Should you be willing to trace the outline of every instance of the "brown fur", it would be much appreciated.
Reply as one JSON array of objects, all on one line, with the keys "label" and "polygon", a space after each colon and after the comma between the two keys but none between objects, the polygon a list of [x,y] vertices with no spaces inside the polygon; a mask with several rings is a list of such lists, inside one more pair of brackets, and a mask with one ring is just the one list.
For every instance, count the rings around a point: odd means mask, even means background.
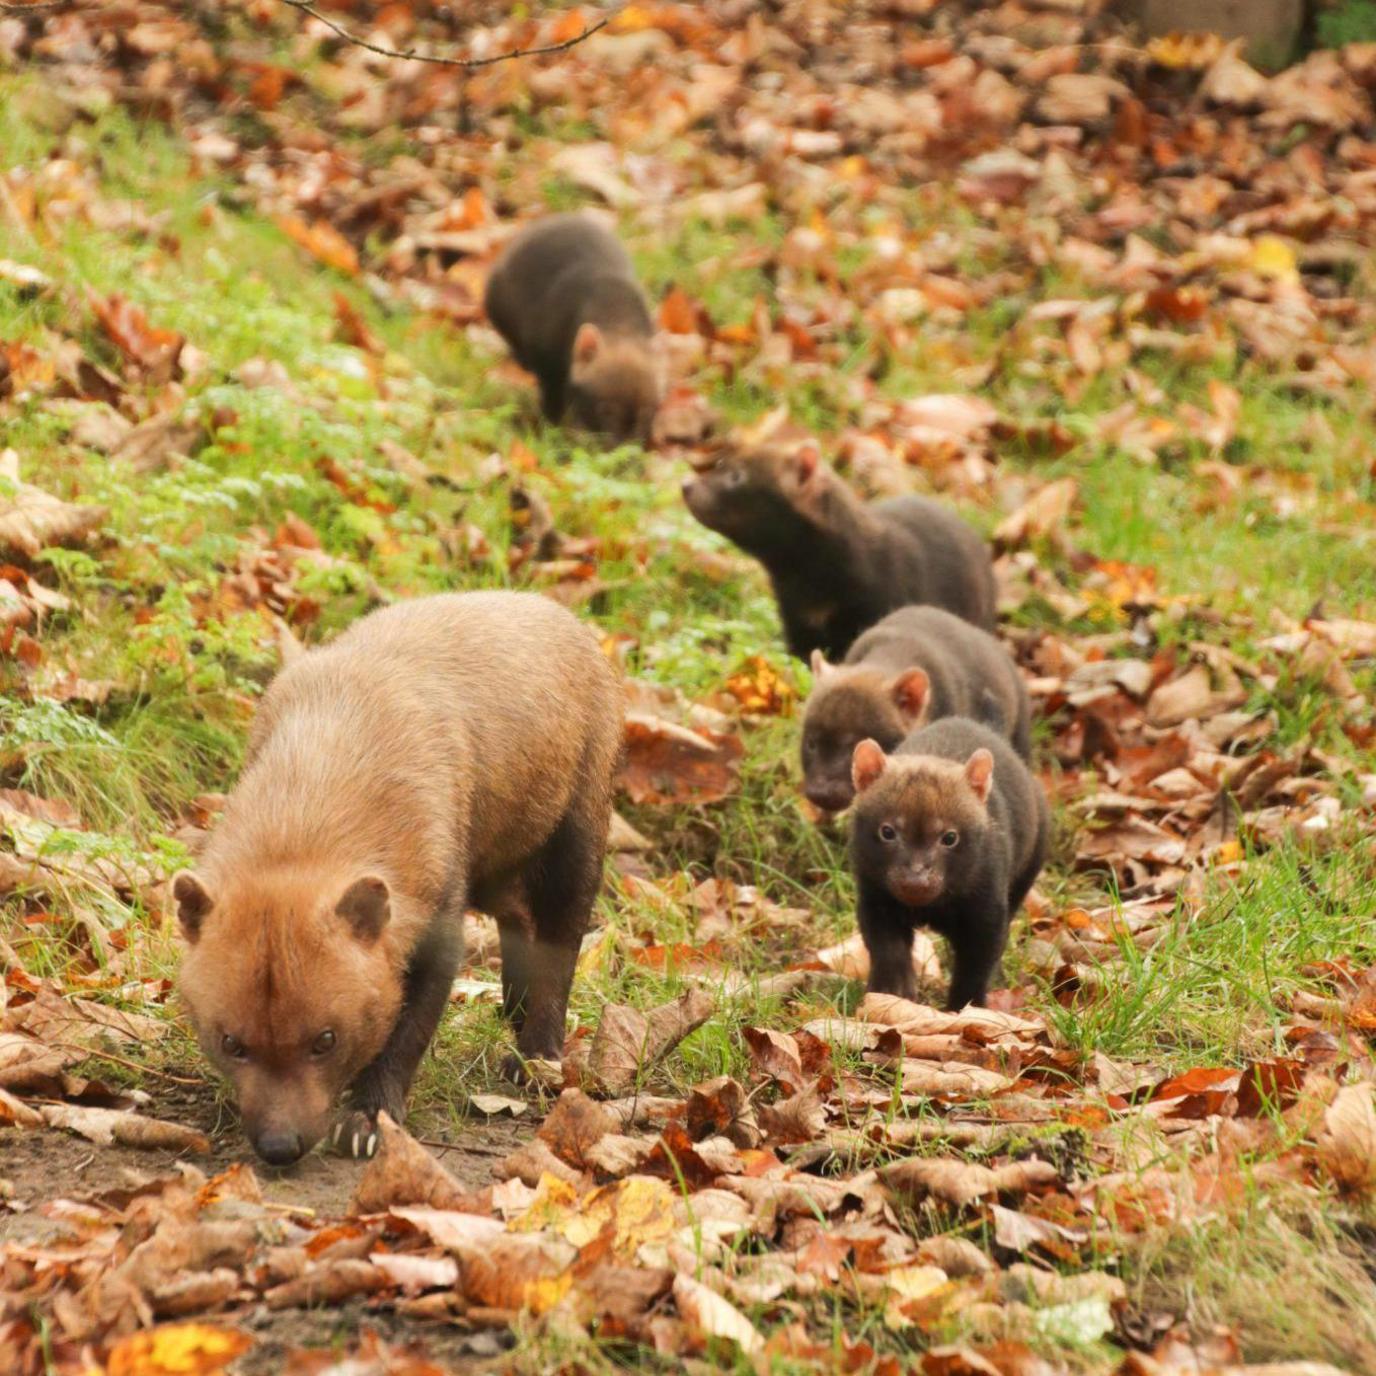
[{"label": "brown fur", "polygon": [[573,214],[544,217],[518,234],[502,254],[490,275],[485,298],[487,316],[507,341],[518,362],[538,377],[545,416],[557,423],[569,409],[578,425],[619,439],[647,439],[663,392],[663,372],[653,339],[653,323],[626,250],[609,230],[587,215]]},{"label": "brown fur", "polygon": [[1025,897],[1045,861],[1051,818],[1042,788],[1004,738],[977,722],[949,716],[915,732],[888,758],[875,740],[862,741],[855,749],[852,766],[857,797],[851,835],[851,853],[859,897],[858,922],[871,959],[870,990],[917,997],[911,952],[915,927],[925,926],[948,938],[955,961],[948,1004],[953,1008],[983,1002],[1005,946],[1011,917]]},{"label": "brown fur", "polygon": [[[623,707],[614,674],[588,630],[566,611],[538,595],[488,592],[425,598],[377,612],[281,673],[265,696],[251,739],[246,767],[195,875],[179,874],[174,889],[189,946],[180,987],[206,1051],[233,1081],[254,1145],[294,1138],[302,1151],[322,1135],[339,1092],[348,1086],[365,1120],[383,1108],[400,1117],[411,1077],[442,1011],[458,958],[462,911],[471,902],[502,922],[504,994],[526,1055],[560,1055],[569,982],[600,876]],[[326,1029],[334,1033],[334,1046],[319,1056],[311,1048]],[[226,1034],[245,1045],[247,1060],[225,1053]]]},{"label": "brown fur", "polygon": [[855,745],[864,738],[875,739],[885,751],[892,751],[917,727],[950,715],[977,719],[1006,735],[1023,760],[1030,756],[1030,704],[1022,679],[1009,654],[994,636],[937,607],[909,606],[889,614],[855,641],[841,666],[831,664],[816,650],[812,657],[813,689],[805,708],[801,741],[805,793],[813,804],[831,813],[842,810],[852,802],[851,759]]},{"label": "brown fur", "polygon": [[913,603],[940,606],[979,627],[992,630],[995,622],[995,587],[989,549],[977,532],[943,504],[913,495],[866,504],[819,456],[815,446],[774,443],[759,446],[725,445],[711,464],[683,483],[684,500],[695,517],[760,560],[770,576],[790,650],[802,659],[818,648],[833,660],[844,656],[856,639],[888,613]]}]

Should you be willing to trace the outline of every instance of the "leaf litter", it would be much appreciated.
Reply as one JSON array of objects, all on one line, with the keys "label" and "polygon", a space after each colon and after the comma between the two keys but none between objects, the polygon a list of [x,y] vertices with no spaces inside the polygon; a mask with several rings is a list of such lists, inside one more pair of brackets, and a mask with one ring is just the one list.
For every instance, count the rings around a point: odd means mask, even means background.
[{"label": "leaf litter", "polygon": [[[1370,710],[1352,676],[1376,655],[1376,622],[1323,614],[1275,621],[1247,661],[1208,640],[1162,634],[1200,611],[1199,599],[1158,594],[1154,570],[1100,560],[1080,544],[1076,477],[1023,478],[999,465],[1002,444],[1060,456],[1093,442],[1159,469],[1197,452],[1217,503],[1253,502],[1282,522],[1305,497],[1269,468],[1231,462],[1245,436],[1238,390],[1211,379],[1205,407],[1173,406],[1136,367],[1149,354],[1200,363],[1250,353],[1295,390],[1347,404],[1376,376],[1370,298],[1351,291],[1339,246],[1371,243],[1371,60],[1360,47],[1320,53],[1271,78],[1219,43],[1158,40],[1142,51],[1100,29],[1096,4],[907,5],[911,36],[838,5],[784,5],[741,22],[726,7],[630,6],[569,54],[440,83],[418,64],[381,64],[293,13],[259,14],[226,46],[178,8],[144,2],[1,20],[5,49],[130,103],[163,102],[201,165],[229,172],[311,263],[460,329],[479,320],[482,274],[506,234],[493,205],[536,206],[547,170],[652,228],[689,215],[725,224],[768,208],[792,227],[758,259],[777,288],[742,321],[724,322],[678,285],[658,305],[679,373],[664,447],[701,452],[715,437],[699,388],[722,376],[774,393],[788,382],[833,388],[846,419],[834,443],[843,468],[867,492],[929,486],[995,512],[1003,611],[1050,611],[1011,640],[1050,736],[1049,788],[1076,824],[1071,867],[1112,884],[1114,904],[1030,903],[1026,963],[1071,1008],[1101,1004],[1125,945],[1146,952],[1201,912],[1208,880],[1283,842],[1321,850],[1369,828],[1376,791],[1311,739],[1280,746],[1264,698],[1295,674],[1316,680],[1326,713],[1357,743],[1371,744]],[[1133,1236],[1160,1222],[1189,1227],[1226,1206],[1241,1150],[1306,1187],[1367,1201],[1376,1187],[1369,971],[1325,970],[1331,996],[1299,992],[1280,1014],[1285,1056],[1177,1074],[1079,1052],[1010,990],[1006,1007],[958,1013],[879,997],[809,1018],[820,979],[863,979],[862,948],[811,940],[807,909],[785,910],[744,885],[653,872],[624,882],[639,903],[692,906],[698,930],[682,950],[633,947],[643,964],[695,965],[700,985],[658,1009],[608,1003],[592,1035],[574,1036],[540,1132],[472,1190],[391,1122],[345,1217],[311,1219],[266,1203],[248,1167],[208,1177],[193,1165],[39,1208],[59,1239],[4,1243],[0,1258],[0,1368],[77,1370],[221,1372],[254,1344],[244,1314],[360,1299],[402,1315],[479,1330],[534,1316],[557,1332],[600,1333],[669,1356],[736,1350],[750,1360],[837,1361],[797,1318],[821,1291],[878,1306],[886,1332],[913,1335],[930,1374],[1063,1370],[1043,1351],[1127,1337],[1128,1300],[1115,1260]],[[180,412],[199,350],[122,295],[85,300],[106,348],[50,329],[0,344],[0,405],[42,398],[93,407],[73,438],[145,472],[182,461],[206,432]],[[37,979],[7,945],[0,1027],[0,1124],[197,1153],[204,1137],[73,1071],[91,1057],[135,1054],[166,1025]],[[633,685],[622,790],[639,808],[711,808],[738,791],[747,733],[794,708],[798,688],[769,656],[738,663],[702,703],[655,684]],[[894,400],[853,369],[836,382],[856,313],[894,357],[1030,283],[1055,255],[1090,295],[1042,300],[1014,323],[1003,346],[1031,382],[1072,405],[1109,371],[1136,379],[1121,407],[1078,429],[1035,414],[1004,415],[978,394],[986,367],[955,347],[950,372],[967,389]],[[160,906],[155,871],[52,844],[81,823],[59,798],[8,801],[0,877],[36,931],[45,909],[87,894],[87,971],[111,992],[136,966],[109,913]],[[5,653],[41,658],[44,620],[73,610],[42,574],[43,551],[105,536],[102,507],[25,482],[15,449],[0,459]],[[743,987],[729,977],[742,943],[794,924],[806,950],[770,980],[784,1011],[743,1033],[750,1070],[662,1094],[661,1060]],[[290,632],[320,615],[316,576],[354,577],[303,523],[248,535],[200,617],[247,610]],[[158,227],[99,196],[89,168],[57,158],[41,170],[5,169],[4,208],[30,234],[77,220],[149,237]],[[954,186],[973,218],[967,249],[1024,237],[1004,279],[973,271],[952,238],[912,235],[889,188],[936,177]],[[464,132],[475,111],[500,133],[525,99],[592,120],[605,139],[566,146],[537,133],[500,194],[488,139]],[[1102,1367],[1137,1374],[1248,1370],[1234,1338],[1169,1330]],[[516,561],[572,599],[596,594],[598,552],[549,522]],[[433,134],[414,156],[357,160],[331,147],[422,117]],[[504,19],[480,36],[499,49],[563,32],[554,16]],[[207,93],[217,89],[279,116],[251,143]],[[244,55],[288,31],[319,60],[298,73]],[[370,1334],[359,1356],[380,1371],[422,1371],[424,1361]],[[72,670],[61,689],[29,672],[25,696],[104,700]],[[0,279],[26,294],[61,289],[46,272],[7,258]],[[345,301],[337,320],[346,345],[374,357],[382,347]],[[243,385],[289,389],[287,374],[263,359],[240,369]],[[893,1359],[845,1338],[846,1368],[884,1370]],[[388,19],[409,40],[438,22],[403,4]],[[941,1345],[955,1321],[1002,1335],[980,1346]],[[1180,1164],[1139,1171],[1134,1133]],[[342,467],[327,475],[360,509],[378,506]],[[857,194],[818,214],[819,175]],[[840,254],[869,250],[842,288]],[[1298,1361],[1263,1369],[1301,1376],[1329,1369]],[[919,946],[914,964],[934,983],[935,952]],[[430,483],[427,470],[395,460],[409,483]],[[1148,236],[1169,212],[1171,251]]]}]

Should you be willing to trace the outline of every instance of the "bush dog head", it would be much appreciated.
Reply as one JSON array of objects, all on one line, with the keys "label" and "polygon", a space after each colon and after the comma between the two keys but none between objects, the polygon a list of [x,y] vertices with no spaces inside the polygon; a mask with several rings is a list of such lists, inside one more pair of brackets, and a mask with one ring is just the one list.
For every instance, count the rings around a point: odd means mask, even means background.
[{"label": "bush dog head", "polygon": [[984,837],[991,825],[987,806],[993,782],[994,758],[989,749],[976,749],[963,764],[929,756],[887,756],[876,740],[864,739],[854,748],[852,778],[858,796],[851,838],[858,868],[880,881],[893,898],[909,908],[922,908],[963,895],[980,873]]},{"label": "bush dog head", "polygon": [[623,336],[605,331],[596,324],[587,321],[580,326],[574,340],[569,376],[569,400],[575,421],[587,429],[621,440],[636,439],[647,443],[664,388],[660,362],[652,343],[639,335]]},{"label": "bush dog head", "polygon": [[801,737],[805,797],[816,807],[831,814],[845,810],[856,796],[851,764],[857,744],[866,739],[874,740],[885,753],[894,750],[906,736],[925,722],[930,704],[931,679],[923,669],[915,667],[893,674],[868,666],[838,666],[830,664],[820,650],[814,650],[810,659],[814,686],[806,706]]},{"label": "bush dog head", "polygon": [[337,875],[272,867],[255,873],[209,879],[185,870],[172,883],[181,930],[189,947],[183,963],[182,994],[206,1055],[232,1082],[247,1136],[260,1156],[274,1166],[293,1163],[325,1135],[342,1090],[380,1052],[398,1016],[402,988],[392,974],[380,939],[392,916],[392,893],[383,878],[366,874],[341,882]]},{"label": "bush dog head", "polygon": [[796,536],[801,514],[815,506],[830,474],[814,444],[804,444],[796,448],[773,444],[752,449],[729,445],[718,453],[714,461],[683,483],[684,500],[697,520],[760,557],[785,546]]}]

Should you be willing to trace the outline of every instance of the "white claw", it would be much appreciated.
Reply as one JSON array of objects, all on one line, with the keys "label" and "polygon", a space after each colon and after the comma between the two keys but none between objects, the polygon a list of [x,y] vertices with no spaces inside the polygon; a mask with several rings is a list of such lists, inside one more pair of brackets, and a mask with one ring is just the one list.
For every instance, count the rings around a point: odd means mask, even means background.
[{"label": "white claw", "polygon": [[358,1132],[355,1132],[352,1137],[352,1154],[356,1159],[360,1154],[360,1136]]},{"label": "white claw", "polygon": [[368,1138],[366,1146],[366,1155],[371,1158],[375,1152],[377,1144],[377,1133],[371,1133]]}]

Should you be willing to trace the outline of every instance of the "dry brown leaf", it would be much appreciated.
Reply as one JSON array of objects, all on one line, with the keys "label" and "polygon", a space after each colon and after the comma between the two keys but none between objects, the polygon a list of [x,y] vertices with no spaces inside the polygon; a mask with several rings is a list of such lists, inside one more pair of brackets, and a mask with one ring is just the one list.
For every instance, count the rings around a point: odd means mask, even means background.
[{"label": "dry brown leaf", "polygon": [[148,372],[171,376],[185,340],[181,334],[152,326],[141,309],[117,293],[105,298],[90,296],[91,306],[106,334],[126,358]]},{"label": "dry brown leaf", "polygon": [[1365,1194],[1376,1190],[1376,1104],[1373,1100],[1373,1086],[1363,1082],[1342,1087],[1325,1113],[1316,1143],[1318,1160],[1330,1177],[1344,1190]]},{"label": "dry brown leaf", "polygon": [[43,1120],[50,1126],[67,1129],[101,1146],[119,1145],[143,1149],[159,1149],[207,1154],[210,1150],[210,1141],[203,1133],[178,1123],[145,1117],[131,1111],[89,1107],[71,1104],[42,1105]]},{"label": "dry brown leaf", "polygon": [[718,733],[705,728],[691,728],[642,712],[629,712],[625,724],[625,756],[618,783],[635,804],[706,803],[720,800],[735,790],[743,744],[738,736]]},{"label": "dry brown leaf", "polygon": [[644,1013],[624,1005],[608,1004],[604,1009],[588,1055],[588,1072],[598,1086],[610,1095],[623,1094],[633,1087],[641,1073],[660,1059],[711,1015],[714,1005],[710,996],[700,989],[690,989],[676,1000]]},{"label": "dry brown leaf", "polygon": [[1073,507],[1078,494],[1078,482],[1072,478],[1064,478],[1046,484],[996,528],[993,538],[996,544],[1004,549],[1015,548],[1029,543],[1035,539],[1048,537],[1061,528]]},{"label": "dry brown leaf", "polygon": [[66,502],[39,488],[22,481],[19,476],[19,458],[15,449],[0,451],[0,550],[35,558],[44,548],[80,542],[105,521],[107,513],[103,507]]},{"label": "dry brown leaf", "polygon": [[398,1205],[426,1205],[438,1209],[464,1210],[474,1207],[471,1195],[433,1156],[386,1113],[378,1114],[379,1141],[377,1151],[358,1181],[351,1205],[351,1211],[360,1214],[380,1213]]},{"label": "dry brown leaf", "polygon": [[674,1278],[673,1294],[680,1313],[688,1326],[702,1338],[728,1339],[749,1356],[763,1352],[764,1340],[751,1322],[726,1299],[688,1275],[681,1273]]},{"label": "dry brown leaf", "polygon": [[879,1175],[884,1184],[900,1196],[921,1198],[930,1195],[956,1206],[965,1206],[991,1195],[1006,1193],[1024,1193],[1040,1185],[1048,1185],[1057,1182],[1058,1172],[1054,1166],[1038,1160],[1021,1161],[994,1168],[956,1158],[931,1157],[898,1161],[881,1169]]}]

